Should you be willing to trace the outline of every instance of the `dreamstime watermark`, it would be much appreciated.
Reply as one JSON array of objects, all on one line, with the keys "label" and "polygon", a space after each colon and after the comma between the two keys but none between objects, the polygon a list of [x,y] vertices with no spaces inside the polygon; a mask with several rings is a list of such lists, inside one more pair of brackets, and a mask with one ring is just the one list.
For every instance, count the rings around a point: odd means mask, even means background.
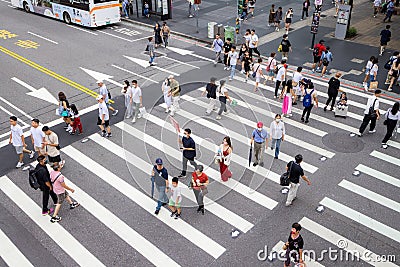
[{"label": "dreamstime watermark", "polygon": [[[375,263],[396,262],[396,255],[392,254],[384,255],[378,255],[368,250],[359,251],[351,248],[346,240],[339,240],[336,247],[329,247],[320,251],[310,250],[303,250],[302,259],[319,262],[326,260],[340,262],[353,262],[364,261],[370,263]],[[260,261],[273,261],[277,260],[282,261],[287,261],[287,252],[282,248],[278,251],[271,249],[266,245],[265,247],[257,252],[257,259]],[[292,261],[298,258],[298,252],[294,250],[290,252],[290,256]]]}]

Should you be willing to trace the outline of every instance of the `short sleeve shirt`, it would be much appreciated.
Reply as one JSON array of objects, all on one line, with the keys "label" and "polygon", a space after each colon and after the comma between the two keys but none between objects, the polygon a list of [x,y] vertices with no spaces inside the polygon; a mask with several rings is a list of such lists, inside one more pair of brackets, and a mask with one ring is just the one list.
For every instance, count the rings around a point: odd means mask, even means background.
[{"label": "short sleeve shirt", "polygon": [[220,39],[216,39],[213,41],[214,51],[217,52],[221,52],[222,50],[223,45],[223,41]]},{"label": "short sleeve shirt", "polygon": [[[192,180],[193,182],[197,182],[198,179],[199,181],[199,183],[206,183],[208,181],[208,177],[204,172],[199,176],[197,176],[196,172],[193,172],[192,175]],[[199,190],[200,188],[201,187],[193,186],[193,189],[195,189]]]},{"label": "short sleeve shirt", "polygon": [[299,233],[299,236],[295,239],[292,238],[291,234],[290,234],[288,239],[289,245],[289,249],[290,251],[294,250],[299,251],[301,249],[303,249],[304,243],[302,236]]},{"label": "short sleeve shirt", "polygon": [[163,169],[159,170],[158,170],[156,165],[153,166],[155,173],[155,183],[159,186],[165,186],[166,184],[166,182],[164,181],[168,180],[168,173],[167,169],[163,167]]},{"label": "short sleeve shirt", "polygon": [[364,114],[367,115],[369,114],[369,110],[372,106],[374,103],[375,100],[374,110],[379,110],[379,99],[374,95],[372,95],[372,96],[368,98],[367,104],[365,110],[364,109]]},{"label": "short sleeve shirt", "polygon": [[[58,171],[53,171],[50,173],[50,177],[52,184],[53,182],[53,190],[57,195],[61,194],[65,192],[65,188],[60,184],[64,183],[64,176]],[[56,177],[58,176],[58,178]],[[56,179],[57,178],[57,181]]]},{"label": "short sleeve shirt", "polygon": [[294,71],[293,77],[293,81],[297,83],[297,84],[294,88],[296,89],[296,93],[297,95],[299,91],[301,92],[300,84],[299,83],[303,78],[302,74],[301,73],[296,71],[295,73]]},{"label": "short sleeve shirt", "polygon": [[30,131],[34,141],[34,146],[37,147],[41,147],[42,145],[43,139],[45,136],[44,132],[38,127],[37,128],[31,127]]},{"label": "short sleeve shirt", "polygon": [[238,54],[236,51],[232,52],[231,50],[228,54],[228,55],[230,59],[230,65],[235,65],[237,64]]},{"label": "short sleeve shirt", "polygon": [[290,170],[290,176],[289,178],[292,183],[299,183],[300,179],[300,177],[304,176],[304,172],[301,166],[293,161],[292,161],[287,164],[288,170]]},{"label": "short sleeve shirt", "polygon": [[379,68],[377,64],[373,64],[373,66],[372,66],[370,71],[370,75],[375,75],[376,74],[377,76],[378,68]]},{"label": "short sleeve shirt", "polygon": [[253,72],[256,72],[256,77],[258,77],[256,78],[261,77],[260,71],[261,69],[261,65],[259,63],[255,63],[253,66]]},{"label": "short sleeve shirt", "polygon": [[103,84],[99,89],[99,94],[103,96],[103,98],[105,94],[105,98],[104,101],[107,103],[109,100],[108,95],[108,91],[105,84]]},{"label": "short sleeve shirt", "polygon": [[[50,135],[45,135],[45,141],[49,143],[50,144],[59,144],[58,135],[53,132],[52,131]],[[58,149],[54,146],[47,145],[46,147],[47,153],[50,157],[55,157],[59,155],[60,155],[60,153]]]},{"label": "short sleeve shirt", "polygon": [[142,92],[140,87],[136,86],[138,87],[134,88],[136,87],[132,87],[132,101],[135,103],[140,103],[140,97],[142,96]]},{"label": "short sleeve shirt", "polygon": [[182,136],[182,143],[184,148],[192,148],[195,150],[183,150],[183,156],[188,159],[192,159],[192,158],[196,157],[196,152],[195,147],[196,149],[195,142],[191,137],[187,138],[185,135],[183,138]]},{"label": "short sleeve shirt", "polygon": [[105,115],[104,118],[105,121],[109,120],[109,114],[107,106],[105,102],[104,101],[101,103],[99,103],[98,108],[99,114],[99,118],[102,119],[102,115],[104,114]]},{"label": "short sleeve shirt", "polygon": [[266,139],[269,137],[268,132],[264,129],[261,130],[261,132],[256,129],[254,129],[252,133],[252,137],[253,137],[255,142],[259,143],[263,143],[265,140]]},{"label": "short sleeve shirt", "polygon": [[23,146],[22,140],[21,136],[23,135],[23,131],[21,127],[18,124],[14,126],[12,124],[11,126],[12,142],[13,146]]},{"label": "short sleeve shirt", "polygon": [[253,35],[251,35],[250,40],[249,47],[252,48],[254,48],[258,46],[253,43],[259,42],[258,41],[259,39],[257,35],[255,34]]},{"label": "short sleeve shirt", "polygon": [[[181,203],[182,199],[181,192],[181,187],[180,189],[177,185],[176,187],[172,185],[170,188],[171,190],[171,197],[172,201],[176,203],[176,204]],[[177,199],[179,196],[179,200]]]},{"label": "short sleeve shirt", "polygon": [[[278,72],[276,78],[276,80],[281,81],[285,81],[286,76],[285,73],[286,75],[286,70],[284,66],[283,65],[279,65],[277,66],[278,68]],[[282,80],[282,76],[283,74],[283,78]]]}]

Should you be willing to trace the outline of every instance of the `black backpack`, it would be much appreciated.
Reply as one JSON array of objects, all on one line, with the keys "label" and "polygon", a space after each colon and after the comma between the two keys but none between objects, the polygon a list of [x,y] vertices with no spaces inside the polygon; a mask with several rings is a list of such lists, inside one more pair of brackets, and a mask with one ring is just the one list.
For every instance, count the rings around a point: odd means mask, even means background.
[{"label": "black backpack", "polygon": [[36,174],[38,171],[34,169],[30,169],[29,172],[29,183],[32,188],[36,190],[39,188],[40,188],[40,184],[38,182]]},{"label": "black backpack", "polygon": [[318,56],[319,52],[319,47],[317,46],[315,46],[313,50],[313,56],[316,57]]}]

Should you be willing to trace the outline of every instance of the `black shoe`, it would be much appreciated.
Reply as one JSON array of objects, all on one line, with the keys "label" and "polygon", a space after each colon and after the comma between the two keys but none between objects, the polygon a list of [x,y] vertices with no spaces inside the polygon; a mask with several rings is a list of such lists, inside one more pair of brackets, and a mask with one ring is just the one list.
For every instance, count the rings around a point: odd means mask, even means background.
[{"label": "black shoe", "polygon": [[155,209],[157,210],[155,210],[155,215],[158,215],[160,210]]},{"label": "black shoe", "polygon": [[324,109],[324,113],[325,111],[326,113],[327,107],[324,107],[323,111]]},{"label": "black shoe", "polygon": [[174,215],[175,215],[177,211],[173,211],[173,213],[172,211],[170,217],[174,217]]},{"label": "black shoe", "polygon": [[197,210],[197,212],[200,212],[202,208],[200,205]]},{"label": "black shoe", "polygon": [[77,202],[72,202],[74,203],[70,204],[70,209],[73,209],[81,205]]},{"label": "black shoe", "polygon": [[59,216],[55,216],[51,218],[50,222],[53,223],[61,221],[61,217]]},{"label": "black shoe", "polygon": [[333,107],[332,108],[331,106],[330,111],[333,111]]},{"label": "black shoe", "polygon": [[106,132],[102,132],[99,134],[103,137],[107,136],[106,135]]},{"label": "black shoe", "polygon": [[162,203],[162,206],[166,206],[168,204],[166,203]]},{"label": "black shoe", "polygon": [[305,123],[309,123],[309,120],[306,120]]},{"label": "black shoe", "polygon": [[105,136],[108,138],[112,137],[112,135],[113,134],[109,133]]},{"label": "black shoe", "polygon": [[301,118],[301,121],[304,122],[304,118]]},{"label": "black shoe", "polygon": [[179,219],[181,216],[181,214],[177,213],[176,214],[174,219]]},{"label": "black shoe", "polygon": [[205,213],[205,211],[204,206],[201,210],[203,216]]},{"label": "black shoe", "polygon": [[262,162],[259,164],[262,168],[264,165],[264,163]]},{"label": "black shoe", "polygon": [[186,174],[181,174],[177,177],[180,178],[185,178],[186,176]]},{"label": "black shoe", "polygon": [[257,163],[253,163],[253,167],[257,166],[259,164]]},{"label": "black shoe", "polygon": [[278,159],[278,157],[276,156],[273,158]]},{"label": "black shoe", "polygon": [[291,105],[297,105],[297,102],[295,102]]}]

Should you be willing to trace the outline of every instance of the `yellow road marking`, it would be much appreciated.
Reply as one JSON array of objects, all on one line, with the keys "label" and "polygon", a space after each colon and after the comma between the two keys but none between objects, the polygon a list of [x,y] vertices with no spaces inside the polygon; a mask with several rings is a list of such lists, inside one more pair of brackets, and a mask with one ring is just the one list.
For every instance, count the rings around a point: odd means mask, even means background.
[{"label": "yellow road marking", "polygon": [[[26,64],[52,77],[58,80],[91,96],[95,98],[98,94],[92,90],[69,79],[50,70],[40,65],[21,56],[1,46],[0,47],[0,51]],[[110,100],[110,103],[114,103],[114,101]]]}]

